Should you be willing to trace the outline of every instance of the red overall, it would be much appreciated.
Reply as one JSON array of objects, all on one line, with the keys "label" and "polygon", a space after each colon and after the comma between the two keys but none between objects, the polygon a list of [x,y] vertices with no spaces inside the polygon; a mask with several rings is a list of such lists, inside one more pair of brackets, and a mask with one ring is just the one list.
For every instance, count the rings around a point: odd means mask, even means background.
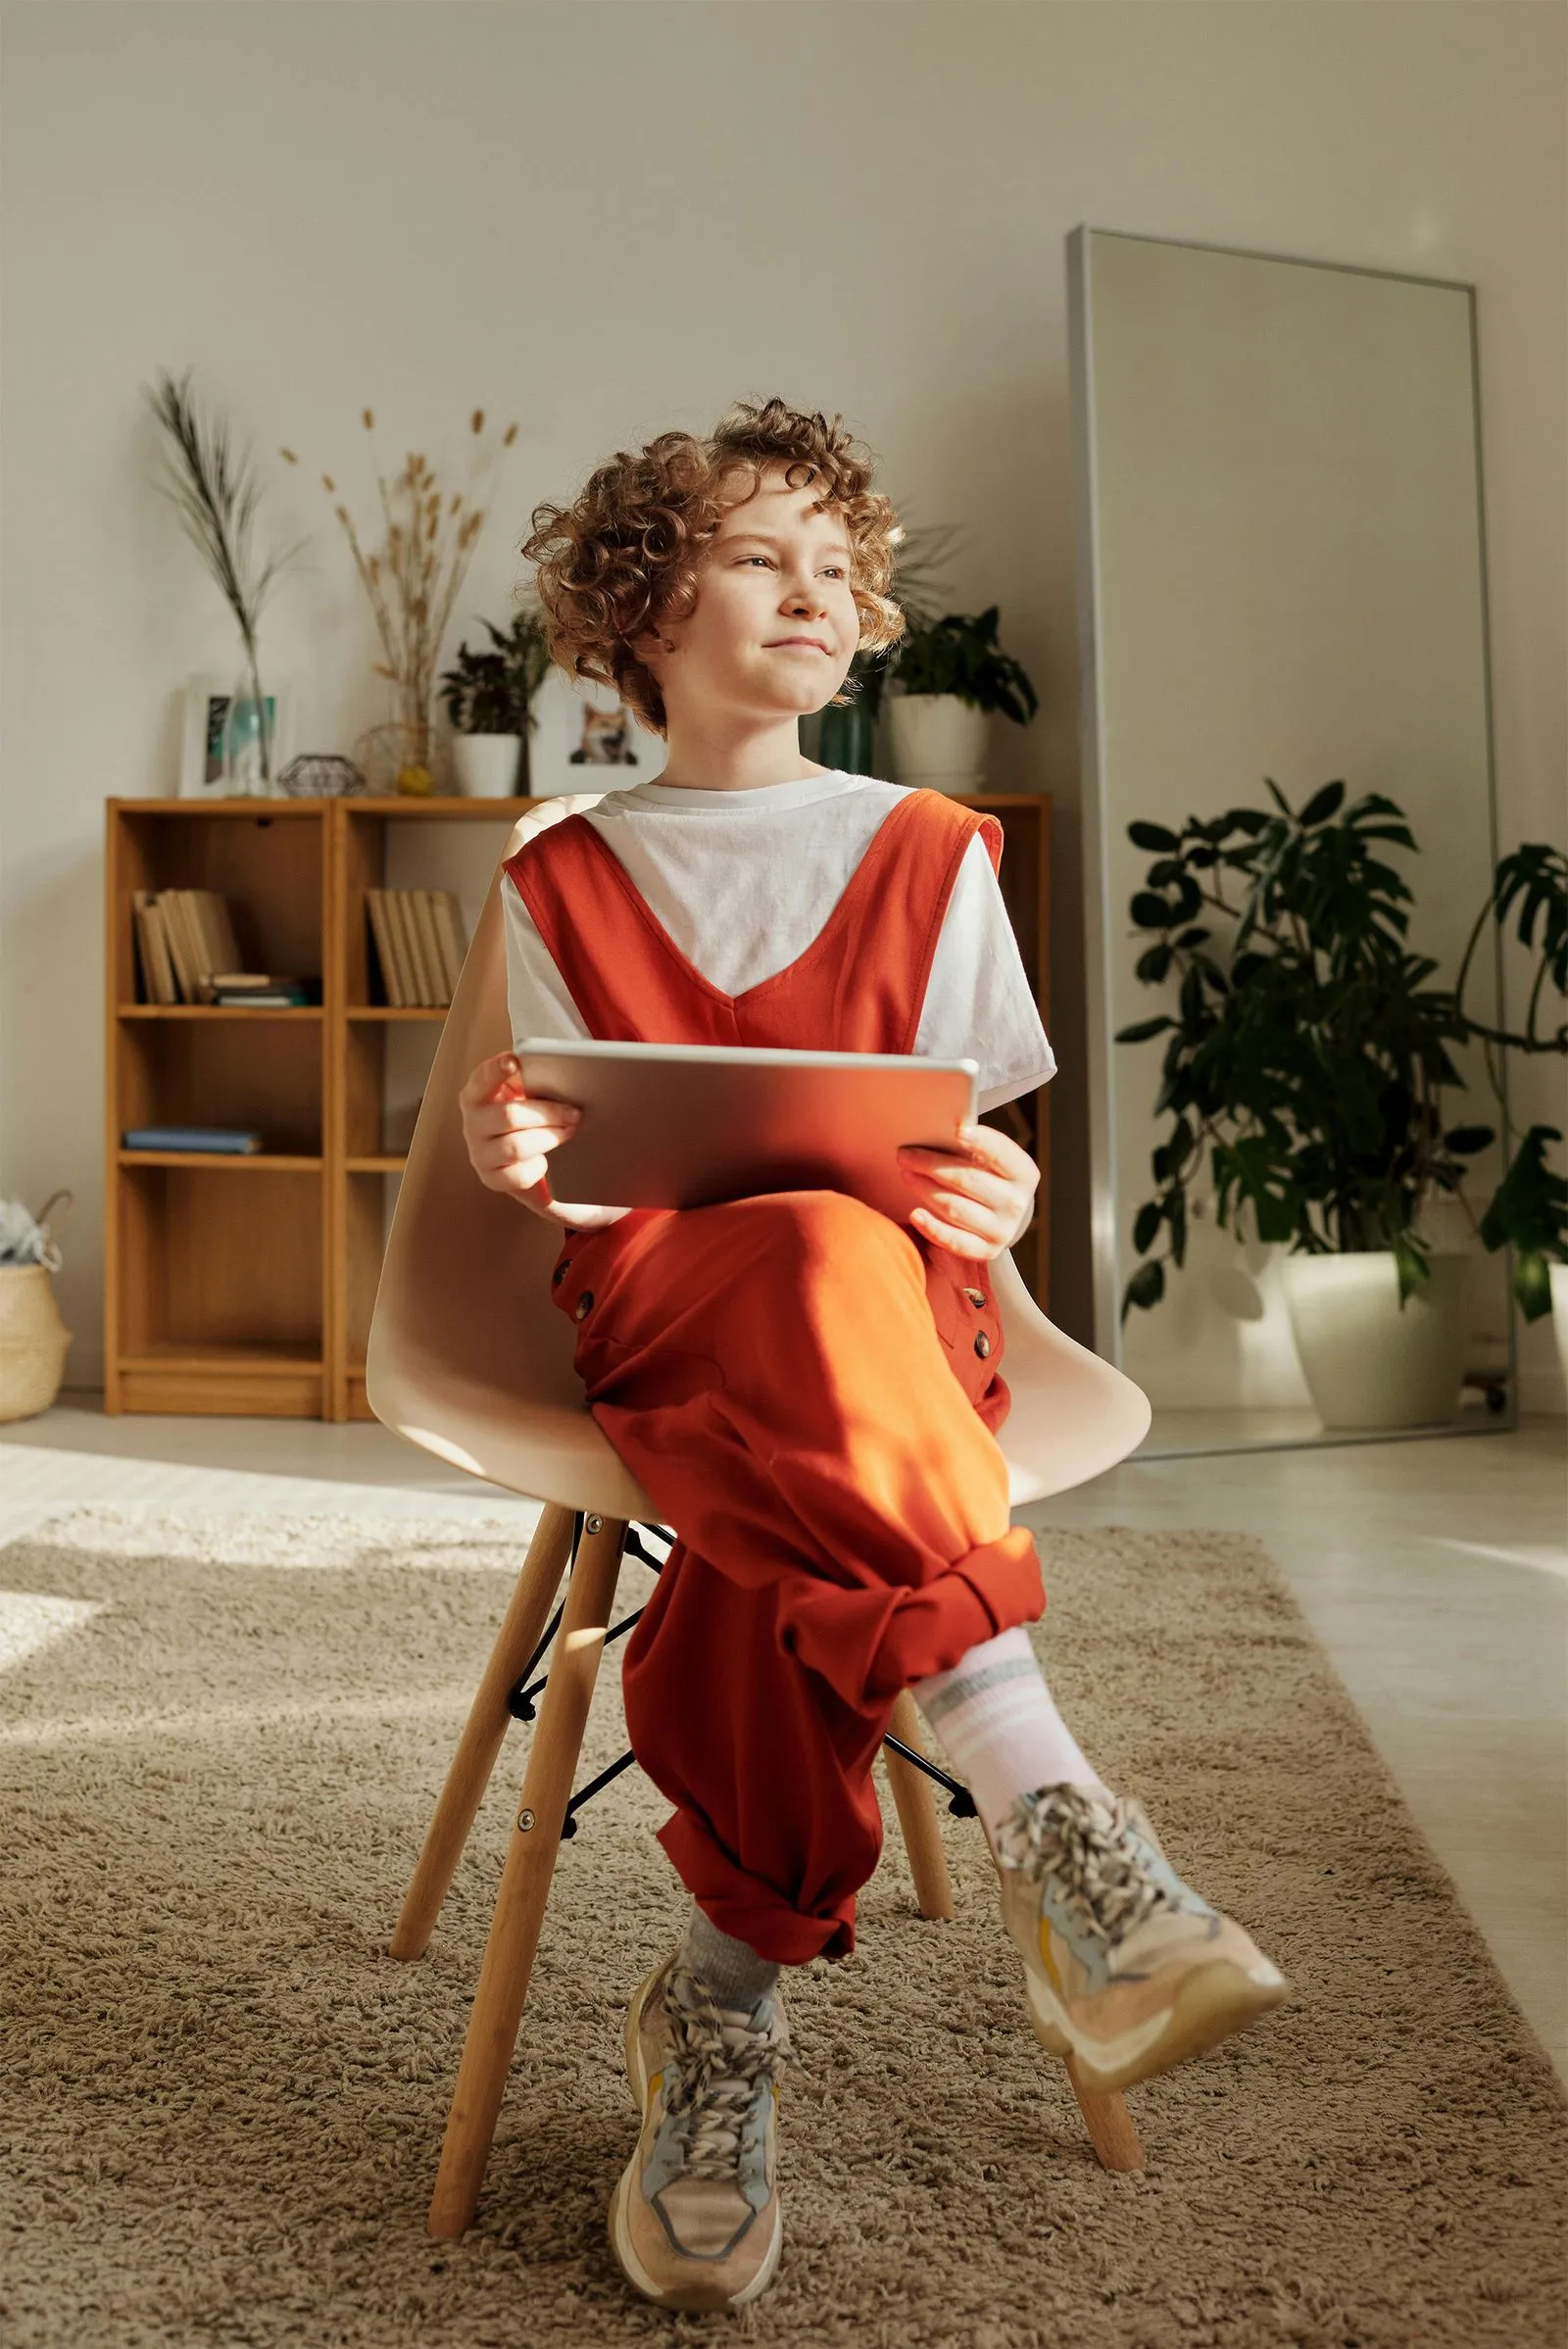
[{"label": "red overall", "polygon": [[[637,1209],[599,1233],[566,1232],[554,1275],[556,1304],[577,1322],[575,1360],[594,1416],[678,1538],[625,1652],[622,1689],[636,1761],[676,1808],[659,1837],[698,1903],[719,1928],[783,1964],[853,1950],[856,1891],[876,1866],[883,1830],[870,1771],[898,1693],[912,1681],[951,1666],[974,1643],[1042,1614],[1046,1599],[1032,1536],[1009,1525],[1006,1465],[994,1436],[1009,1409],[989,1271],[846,1195],[808,1189],[688,1210]],[[564,818],[530,840],[506,866],[594,1038],[888,1052],[912,1051],[935,949],[960,859],[976,827],[999,864],[1001,825],[930,791],[897,801],[812,945],[788,967],[733,999],[710,984],[675,946],[613,853],[582,815]]]}]

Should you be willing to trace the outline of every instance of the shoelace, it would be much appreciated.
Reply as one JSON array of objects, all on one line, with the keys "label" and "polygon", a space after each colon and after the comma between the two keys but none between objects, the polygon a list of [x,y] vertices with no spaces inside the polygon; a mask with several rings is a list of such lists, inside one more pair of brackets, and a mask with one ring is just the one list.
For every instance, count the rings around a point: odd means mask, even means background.
[{"label": "shoelace", "polygon": [[1048,1873],[1084,1927],[1110,1945],[1129,1933],[1157,1909],[1183,1909],[1200,1905],[1175,1895],[1151,1874],[1134,1838],[1143,1839],[1127,1797],[1113,1797],[1109,1807],[1075,1786],[1066,1785],[1020,1796],[998,1830],[998,1864],[1039,1879]]},{"label": "shoelace", "polygon": [[673,2028],[674,2059],[665,2092],[665,2116],[687,2116],[685,2136],[686,2170],[693,2178],[732,2181],[739,2170],[743,2128],[759,2080],[775,2078],[782,2066],[795,2058],[776,2007],[766,2023],[757,2027],[733,2010],[720,2010],[694,1976],[684,1968],[671,1972],[664,1998]]}]

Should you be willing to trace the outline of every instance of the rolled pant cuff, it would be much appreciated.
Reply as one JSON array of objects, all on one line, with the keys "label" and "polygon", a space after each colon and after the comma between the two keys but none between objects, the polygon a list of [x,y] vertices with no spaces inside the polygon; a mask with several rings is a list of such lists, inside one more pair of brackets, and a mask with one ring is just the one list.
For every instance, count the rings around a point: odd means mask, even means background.
[{"label": "rolled pant cuff", "polygon": [[866,1698],[874,1703],[895,1696],[912,1683],[955,1665],[970,1647],[1019,1624],[1037,1619],[1045,1612],[1046,1598],[1038,1554],[1029,1530],[1016,1526],[999,1541],[976,1547],[931,1583],[901,1594],[866,1671]]},{"label": "rolled pant cuff", "polygon": [[856,1894],[847,1892],[820,1917],[796,1910],[770,1886],[736,1865],[693,1817],[679,1811],[656,1835],[698,1906],[720,1931],[747,1944],[762,1959],[783,1965],[801,1965],[819,1955],[837,1959],[852,1954],[855,1944]]}]

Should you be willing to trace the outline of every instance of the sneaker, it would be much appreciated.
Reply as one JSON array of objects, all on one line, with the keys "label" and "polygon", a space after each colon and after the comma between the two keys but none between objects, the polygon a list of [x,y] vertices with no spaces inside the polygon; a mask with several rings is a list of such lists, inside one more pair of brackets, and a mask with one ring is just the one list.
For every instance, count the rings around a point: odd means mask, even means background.
[{"label": "sneaker", "polygon": [[1019,1796],[999,1829],[997,1855],[1004,1923],[1024,1961],[1034,2031],[1048,2052],[1072,2059],[1084,2085],[1106,2094],[1158,2074],[1248,2026],[1290,1996],[1289,1983],[1241,1927],[1195,1893],[1169,1865],[1139,1801],[1069,1784],[1056,1784]]},{"label": "sneaker", "polygon": [[776,1991],[747,2010],[718,2007],[691,1971],[670,1957],[644,1982],[631,2000],[624,2031],[628,2079],[644,2117],[638,2142],[611,2202],[610,2241],[622,2272],[639,2292],[665,2309],[702,2313],[732,2309],[756,2299],[772,2279],[782,2244],[782,2211],[776,2177],[776,2076],[791,2056],[788,2031]]}]

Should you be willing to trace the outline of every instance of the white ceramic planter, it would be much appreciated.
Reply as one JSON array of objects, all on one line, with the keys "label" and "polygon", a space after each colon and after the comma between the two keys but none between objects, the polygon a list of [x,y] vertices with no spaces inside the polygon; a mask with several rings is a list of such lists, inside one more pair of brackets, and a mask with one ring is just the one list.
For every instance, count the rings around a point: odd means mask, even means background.
[{"label": "white ceramic planter", "polygon": [[1549,1267],[1549,1276],[1553,1332],[1565,1389],[1568,1389],[1568,1264],[1552,1263]]},{"label": "white ceramic planter", "polygon": [[957,796],[975,796],[983,792],[990,712],[973,708],[956,695],[892,694],[886,703],[891,761],[898,781],[912,786],[943,791]]},{"label": "white ceramic planter", "polygon": [[458,734],[453,735],[453,756],[461,794],[483,798],[505,798],[516,796],[520,777],[521,735],[511,734]]},{"label": "white ceramic planter", "polygon": [[45,1264],[0,1266],[0,1423],[24,1418],[47,1410],[57,1398],[72,1335],[61,1316]]},{"label": "white ceramic planter", "polygon": [[1316,1410],[1327,1428],[1395,1428],[1447,1422],[1458,1406],[1463,1377],[1466,1337],[1465,1293],[1466,1258],[1460,1254],[1433,1254],[1428,1282],[1399,1307],[1396,1259],[1390,1250],[1324,1255],[1292,1254],[1280,1266],[1283,1289],[1302,1369]]}]

